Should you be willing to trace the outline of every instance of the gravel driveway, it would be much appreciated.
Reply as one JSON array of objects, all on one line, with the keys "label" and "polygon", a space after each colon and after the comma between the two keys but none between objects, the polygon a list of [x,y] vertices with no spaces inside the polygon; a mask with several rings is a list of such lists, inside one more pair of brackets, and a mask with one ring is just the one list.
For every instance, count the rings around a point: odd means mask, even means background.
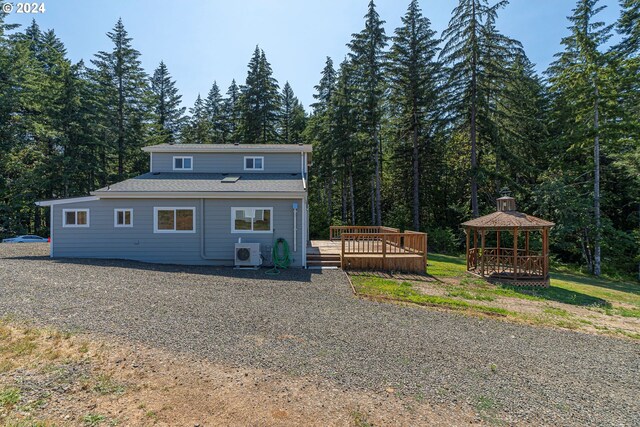
[{"label": "gravel driveway", "polygon": [[284,371],[296,375],[316,375],[332,379],[345,388],[358,388],[382,392],[388,387],[415,399],[454,405],[467,402],[489,420],[560,425],[640,425],[640,344],[625,340],[515,324],[425,309],[368,301],[353,297],[343,272],[290,270],[274,278],[261,271],[236,271],[232,269],[149,265],[135,262],[99,260],[50,260],[47,245],[0,245],[0,315],[17,315],[60,327],[110,334],[170,349],[193,353],[217,362]]}]

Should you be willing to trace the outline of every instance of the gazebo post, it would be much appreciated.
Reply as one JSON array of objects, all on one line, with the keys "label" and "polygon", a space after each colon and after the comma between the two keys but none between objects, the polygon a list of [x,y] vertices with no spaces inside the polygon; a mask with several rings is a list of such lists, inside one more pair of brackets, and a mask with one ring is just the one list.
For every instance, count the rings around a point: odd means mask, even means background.
[{"label": "gazebo post", "polygon": [[549,230],[546,226],[543,230],[542,254],[543,256],[543,278],[545,282],[547,281],[548,271],[549,268],[548,263],[548,256],[547,258],[548,250],[548,230]]},{"label": "gazebo post", "polygon": [[469,236],[470,230],[467,228],[465,228],[466,242],[466,267],[467,271],[469,271],[470,259],[470,234]]},{"label": "gazebo post", "polygon": [[481,250],[482,254],[481,263],[481,274],[483,278],[485,275],[485,230],[481,230]]},{"label": "gazebo post", "polygon": [[501,234],[500,230],[497,230],[496,233],[496,242],[497,264],[497,272],[499,275],[500,271],[500,256],[501,252],[500,245],[501,245],[500,240],[500,234]]},{"label": "gazebo post", "polygon": [[517,260],[518,240],[518,227],[514,227],[513,231],[514,235],[513,252],[514,250],[513,259],[513,270],[514,280],[518,279],[517,278]]},{"label": "gazebo post", "polygon": [[477,229],[474,229],[474,245],[473,243],[474,251],[475,265],[473,266],[475,270],[477,270],[479,261],[478,254]]},{"label": "gazebo post", "polygon": [[528,230],[527,229],[525,236],[525,255],[528,256],[529,256],[529,235],[530,235]]}]

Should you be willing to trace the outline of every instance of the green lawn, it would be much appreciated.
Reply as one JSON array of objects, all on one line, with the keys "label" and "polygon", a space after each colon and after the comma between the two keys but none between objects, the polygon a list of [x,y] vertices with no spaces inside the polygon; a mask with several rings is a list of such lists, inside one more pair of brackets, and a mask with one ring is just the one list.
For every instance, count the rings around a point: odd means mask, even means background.
[{"label": "green lawn", "polygon": [[[620,327],[607,326],[611,318],[640,318],[640,283],[636,282],[597,278],[568,270],[564,265],[560,271],[552,270],[550,287],[546,288],[526,288],[491,284],[466,272],[466,264],[463,257],[434,254],[429,254],[427,272],[434,280],[422,284],[420,289],[412,282],[357,275],[351,277],[357,294],[374,298],[399,301],[428,306],[439,306],[444,308],[493,315],[497,314],[510,319],[573,329],[589,328],[600,331],[640,339],[640,332],[625,324]],[[527,300],[540,310],[536,315],[525,310],[518,311],[518,302],[514,305],[513,300]],[[584,310],[570,307],[586,307],[591,315],[584,316]],[[597,316],[607,316],[607,322],[598,322]],[[425,285],[430,291],[424,290]]]}]

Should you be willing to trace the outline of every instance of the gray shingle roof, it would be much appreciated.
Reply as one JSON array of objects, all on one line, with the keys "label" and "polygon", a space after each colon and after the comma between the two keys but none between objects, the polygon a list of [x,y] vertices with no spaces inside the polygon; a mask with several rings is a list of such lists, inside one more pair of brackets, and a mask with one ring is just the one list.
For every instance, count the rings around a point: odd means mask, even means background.
[{"label": "gray shingle roof", "polygon": [[143,147],[142,150],[146,152],[266,152],[294,152],[298,153],[301,152],[312,153],[312,145],[306,144],[302,145],[298,144],[240,144],[236,145],[232,144],[161,144]]},{"label": "gray shingle roof", "polygon": [[[169,173],[147,173],[134,178],[123,181],[95,191],[96,195],[113,192],[300,192],[304,191],[301,174],[277,174],[261,173],[239,174],[193,173]],[[232,176],[240,176],[236,182],[222,182],[223,179]]]}]

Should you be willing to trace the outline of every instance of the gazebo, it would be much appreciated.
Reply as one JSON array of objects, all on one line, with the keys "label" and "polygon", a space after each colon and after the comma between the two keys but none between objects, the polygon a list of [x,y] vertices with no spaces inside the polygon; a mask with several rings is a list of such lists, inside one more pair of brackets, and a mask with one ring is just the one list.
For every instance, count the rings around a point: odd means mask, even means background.
[{"label": "gazebo", "polygon": [[493,282],[519,286],[538,286],[547,287],[549,283],[549,230],[553,227],[554,223],[516,211],[515,198],[505,196],[497,199],[497,212],[467,221],[461,224],[466,233],[466,269],[470,272]]}]

